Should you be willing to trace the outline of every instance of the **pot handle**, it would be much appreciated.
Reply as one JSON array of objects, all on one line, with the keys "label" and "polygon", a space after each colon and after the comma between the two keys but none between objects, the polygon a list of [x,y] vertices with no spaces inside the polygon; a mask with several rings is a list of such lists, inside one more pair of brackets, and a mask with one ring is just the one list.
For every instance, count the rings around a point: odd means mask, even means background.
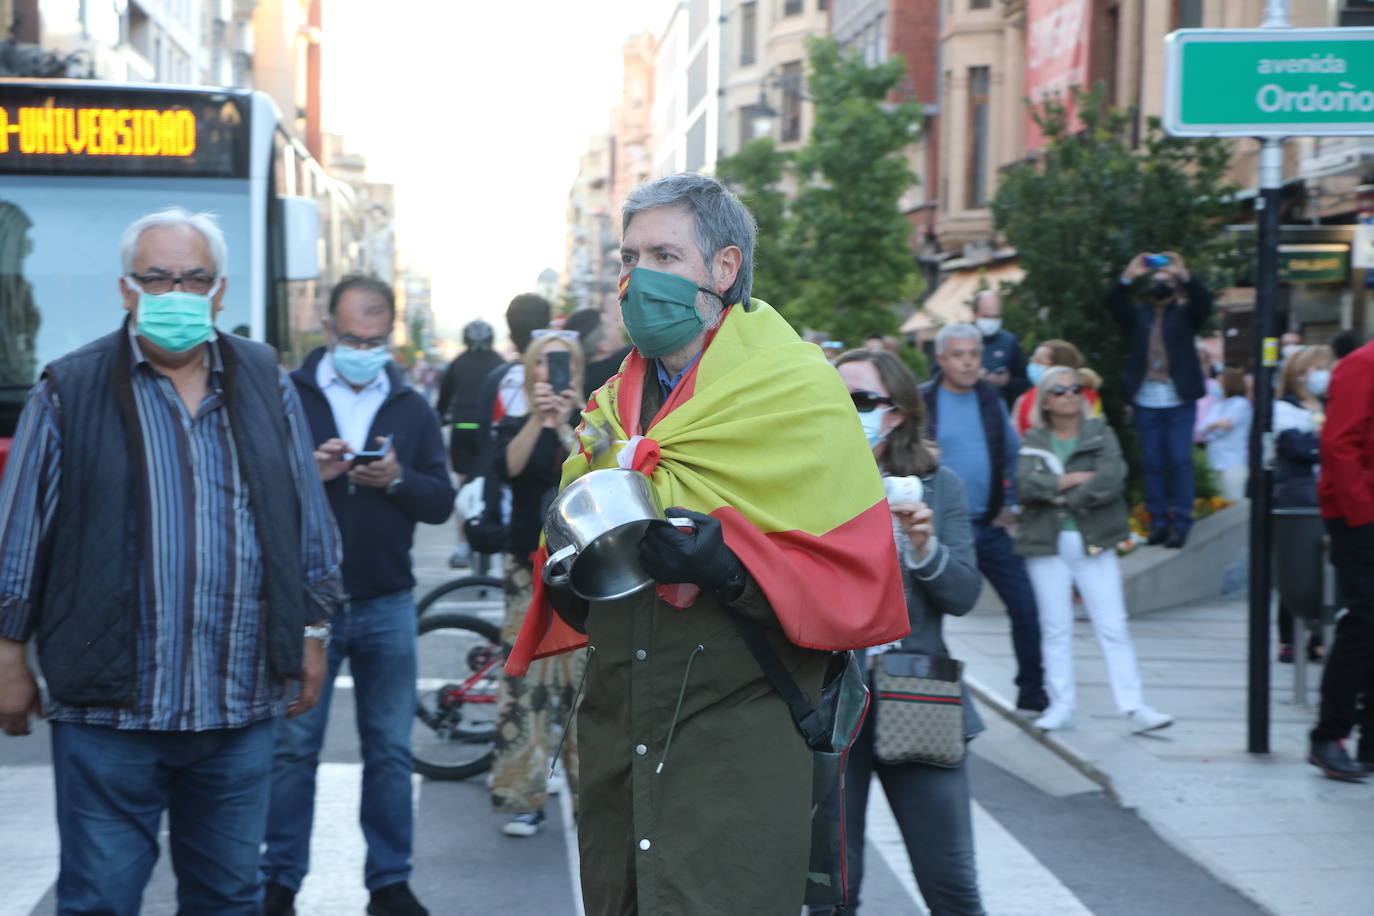
[{"label": "pot handle", "polygon": [[685,528],[693,531],[697,531],[697,526],[694,520],[684,517],[670,517],[665,520],[668,524],[676,528]]},{"label": "pot handle", "polygon": [[560,587],[567,586],[569,579],[571,562],[576,559],[578,551],[575,545],[569,544],[560,549],[548,557],[542,569],[542,576],[545,583],[551,586]]}]

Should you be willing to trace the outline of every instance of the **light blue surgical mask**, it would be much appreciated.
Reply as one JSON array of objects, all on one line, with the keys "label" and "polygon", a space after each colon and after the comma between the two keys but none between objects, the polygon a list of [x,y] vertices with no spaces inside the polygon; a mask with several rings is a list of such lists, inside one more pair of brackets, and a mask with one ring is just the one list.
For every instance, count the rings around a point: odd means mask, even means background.
[{"label": "light blue surgical mask", "polygon": [[372,381],[391,359],[388,347],[380,346],[365,349],[353,348],[340,343],[336,345],[332,352],[334,366],[339,375],[352,385],[362,386]]},{"label": "light blue surgical mask", "polygon": [[880,443],[885,440],[890,430],[882,430],[884,415],[893,408],[887,407],[877,407],[869,411],[857,413],[866,436],[870,448],[874,448]]},{"label": "light blue surgical mask", "polygon": [[1027,378],[1032,385],[1037,385],[1044,374],[1048,367],[1038,363],[1029,363],[1027,366]]},{"label": "light blue surgical mask", "polygon": [[1331,377],[1331,371],[1326,369],[1312,369],[1306,375],[1305,383],[1309,392],[1314,396],[1320,398],[1327,394]]},{"label": "light blue surgical mask", "polygon": [[172,353],[186,352],[214,337],[212,298],[219,286],[219,280],[208,294],[198,294],[175,290],[158,294],[147,293],[136,284],[132,284],[140,293],[135,330],[137,334],[158,347]]}]

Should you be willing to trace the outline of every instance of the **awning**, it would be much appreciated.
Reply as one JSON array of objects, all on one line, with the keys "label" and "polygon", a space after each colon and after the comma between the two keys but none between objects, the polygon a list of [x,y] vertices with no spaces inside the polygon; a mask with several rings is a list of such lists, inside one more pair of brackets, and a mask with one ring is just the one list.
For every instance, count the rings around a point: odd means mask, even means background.
[{"label": "awning", "polygon": [[971,300],[982,284],[994,290],[1003,282],[1018,283],[1026,273],[1016,264],[1005,264],[995,267],[955,271],[945,278],[935,290],[930,293],[920,308],[902,324],[901,332],[907,334],[933,330],[948,324],[967,322],[972,320]]}]

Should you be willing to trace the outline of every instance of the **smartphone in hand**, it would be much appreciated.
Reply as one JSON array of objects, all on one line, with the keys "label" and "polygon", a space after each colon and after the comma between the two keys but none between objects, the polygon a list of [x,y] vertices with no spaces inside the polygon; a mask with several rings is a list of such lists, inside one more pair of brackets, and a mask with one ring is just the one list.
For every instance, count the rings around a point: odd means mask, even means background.
[{"label": "smartphone in hand", "polygon": [[565,350],[551,350],[545,354],[548,373],[548,381],[555,394],[560,394],[570,387],[571,381],[570,359],[571,353]]},{"label": "smartphone in hand", "polygon": [[380,445],[373,449],[359,451],[355,453],[352,462],[352,467],[370,463],[384,458],[391,447],[393,436],[389,434]]}]

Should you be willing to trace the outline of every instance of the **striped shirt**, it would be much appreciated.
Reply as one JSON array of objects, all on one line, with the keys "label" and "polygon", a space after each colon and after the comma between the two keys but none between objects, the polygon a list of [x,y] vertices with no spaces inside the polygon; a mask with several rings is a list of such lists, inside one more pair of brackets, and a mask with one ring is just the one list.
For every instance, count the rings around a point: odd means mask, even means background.
[{"label": "striped shirt", "polygon": [[[54,702],[46,712],[53,720],[138,730],[189,731],[239,727],[283,713],[286,685],[268,671],[261,549],[244,474],[231,431],[217,343],[206,347],[210,389],[193,416],[169,379],[147,362],[131,332],[133,348],[132,387],[142,431],[147,481],[141,560],[137,572],[136,695],[133,707],[70,707]],[[45,381],[32,388],[18,426],[0,490],[0,637],[23,641],[31,637],[36,621],[34,597],[47,577],[45,560],[59,505],[62,452],[61,410],[54,384]],[[283,371],[279,377],[282,406],[293,440],[289,459],[301,506],[301,548],[309,619],[326,619],[342,599],[339,536],[318,479],[308,427],[294,387]]]}]

